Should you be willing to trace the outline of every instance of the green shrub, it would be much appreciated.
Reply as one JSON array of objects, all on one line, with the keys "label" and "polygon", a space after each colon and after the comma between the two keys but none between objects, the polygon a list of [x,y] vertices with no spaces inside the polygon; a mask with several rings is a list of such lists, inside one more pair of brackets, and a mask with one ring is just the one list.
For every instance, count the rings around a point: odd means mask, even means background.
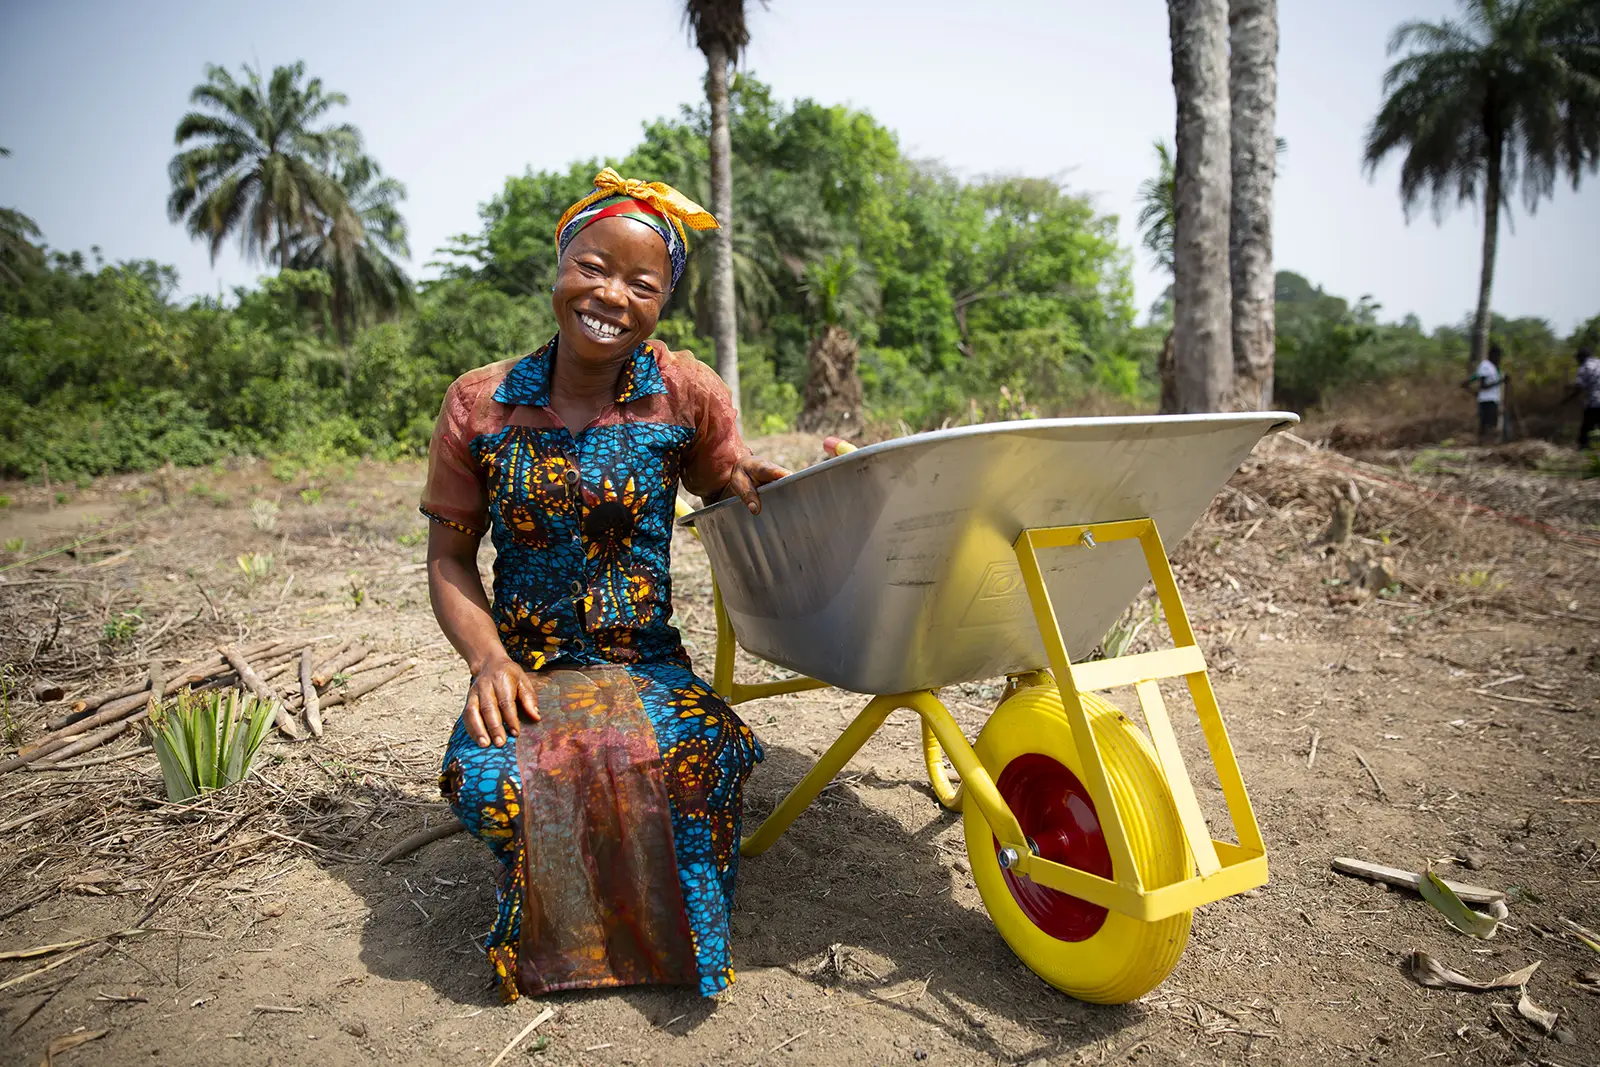
[{"label": "green shrub", "polygon": [[195,694],[183,689],[176,698],[153,714],[147,735],[160,763],[168,801],[181,802],[233,784],[248,776],[274,717],[274,706],[234,690]]}]

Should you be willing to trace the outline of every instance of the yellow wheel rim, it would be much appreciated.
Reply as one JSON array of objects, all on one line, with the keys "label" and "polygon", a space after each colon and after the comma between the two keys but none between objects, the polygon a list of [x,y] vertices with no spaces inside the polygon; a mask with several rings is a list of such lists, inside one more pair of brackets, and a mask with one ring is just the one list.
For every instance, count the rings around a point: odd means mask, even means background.
[{"label": "yellow wheel rim", "polygon": [[[1099,1003],[1125,1003],[1153,989],[1172,971],[1186,946],[1193,912],[1184,912],[1153,923],[1102,910],[1003,871],[998,864],[994,835],[976,804],[964,808],[965,837],[974,880],[999,933],[1023,963],[1051,985],[1079,999]],[[1126,829],[1132,854],[1145,886],[1161,886],[1184,878],[1191,868],[1191,859],[1169,791],[1147,740],[1115,706],[1091,693],[1080,696],[1099,745]],[[983,729],[974,749],[990,776],[1015,791],[1019,784],[1036,796],[1082,775],[1059,693],[1053,685],[1023,689],[1002,703]],[[1057,798],[1046,798],[1046,805],[1033,810],[1035,826],[1023,825],[1030,835],[1055,829],[1038,823],[1061,809]],[[1071,806],[1091,823],[1097,815],[1084,791]],[[1065,770],[1065,777],[1034,776],[1032,787],[1024,775],[1053,765]],[[1094,858],[1094,845],[1078,841],[1074,855]]]}]

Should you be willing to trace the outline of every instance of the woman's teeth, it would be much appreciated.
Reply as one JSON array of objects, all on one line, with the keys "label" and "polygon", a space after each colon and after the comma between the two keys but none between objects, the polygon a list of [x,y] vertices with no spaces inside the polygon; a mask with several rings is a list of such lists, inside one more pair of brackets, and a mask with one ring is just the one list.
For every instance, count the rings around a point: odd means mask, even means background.
[{"label": "woman's teeth", "polygon": [[622,330],[618,327],[605,323],[591,316],[580,314],[580,320],[594,334],[605,339],[612,339],[620,335]]}]

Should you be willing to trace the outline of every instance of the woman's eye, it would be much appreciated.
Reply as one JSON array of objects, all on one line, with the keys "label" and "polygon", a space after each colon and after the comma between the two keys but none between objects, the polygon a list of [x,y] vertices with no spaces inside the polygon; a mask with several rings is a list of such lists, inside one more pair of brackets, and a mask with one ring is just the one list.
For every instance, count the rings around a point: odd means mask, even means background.
[{"label": "woman's eye", "polygon": [[590,262],[579,261],[577,265],[586,274],[592,276],[600,276],[603,272],[603,268],[598,264]]},{"label": "woman's eye", "polygon": [[650,284],[643,282],[636,282],[631,286],[634,292],[644,298],[653,298],[660,295],[660,290]]}]

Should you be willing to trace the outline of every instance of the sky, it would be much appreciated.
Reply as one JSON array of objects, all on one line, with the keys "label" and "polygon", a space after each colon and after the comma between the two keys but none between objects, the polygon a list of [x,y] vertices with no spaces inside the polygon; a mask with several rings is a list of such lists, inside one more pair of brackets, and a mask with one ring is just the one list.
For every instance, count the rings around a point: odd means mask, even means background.
[{"label": "sky", "polygon": [[[618,0],[603,7],[542,2],[443,4],[397,0],[381,5],[294,0],[232,9],[214,2],[112,3],[0,0],[0,142],[14,154],[0,161],[0,202],[35,218],[53,249],[86,251],[97,245],[108,260],[147,258],[177,266],[184,294],[224,292],[261,274],[229,244],[215,262],[165,215],[173,130],[207,64],[272,66],[296,60],[351,102],[339,115],[361,128],[369,153],[406,185],[414,273],[425,275],[435,248],[478,227],[477,207],[524,169],[564,169],[577,159],[624,155],[638,140],[642,124],[703,98],[704,57],[687,43],[675,0]],[[1154,0],[918,0],[773,0],[767,10],[750,3],[753,41],[743,66],[787,98],[864,108],[897,134],[908,156],[940,160],[963,175],[1014,174],[1057,177],[1119,219],[1123,244],[1136,249],[1137,187],[1155,168],[1152,141],[1172,138],[1175,117],[1165,5]],[[1398,161],[1387,162],[1370,181],[1360,165],[1365,128],[1378,107],[1389,31],[1406,18],[1436,19],[1454,11],[1454,0],[1285,0],[1280,4],[1279,133],[1289,142],[1276,189],[1275,262],[1348,299],[1371,294],[1391,320],[1414,312],[1427,327],[1461,322],[1475,304],[1482,237],[1481,214],[1470,204],[1437,224],[1425,208],[1407,223],[1398,198]],[[1501,237],[1493,306],[1501,315],[1545,317],[1562,334],[1599,311],[1600,175],[1578,192],[1563,184],[1530,218],[1518,198]],[[1141,249],[1134,276],[1141,310],[1159,298],[1167,281]]]}]

